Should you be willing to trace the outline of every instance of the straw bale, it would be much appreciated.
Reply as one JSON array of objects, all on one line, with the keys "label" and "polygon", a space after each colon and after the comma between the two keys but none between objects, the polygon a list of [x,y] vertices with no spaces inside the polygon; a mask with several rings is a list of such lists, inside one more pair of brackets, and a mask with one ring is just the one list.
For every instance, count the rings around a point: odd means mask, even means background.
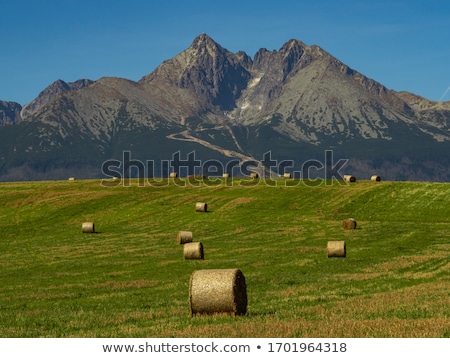
[{"label": "straw bale", "polygon": [[381,180],[380,176],[376,175],[372,175],[374,176],[371,176],[371,181],[381,181]]},{"label": "straw bale", "polygon": [[229,174],[227,173],[223,173],[222,177],[225,178],[229,178]]},{"label": "straw bale", "polygon": [[245,315],[247,310],[247,297],[245,277],[239,269],[210,269],[206,270],[200,270],[194,271],[191,275],[189,289],[189,296],[191,316],[198,314],[203,314],[226,313],[233,315]]},{"label": "straw bale", "polygon": [[70,181],[74,181],[75,179],[75,177],[69,177],[68,180]]},{"label": "straw bale", "polygon": [[193,241],[193,233],[190,231],[179,231],[177,235],[177,242],[180,244],[185,244]]},{"label": "straw bale", "polygon": [[183,250],[184,258],[187,259],[192,259],[203,260],[204,258],[204,251],[203,244],[200,242],[189,242],[191,243],[187,243],[183,246]]},{"label": "straw bale", "polygon": [[258,173],[256,173],[252,172],[250,175],[251,178],[259,178],[259,177]]},{"label": "straw bale", "polygon": [[356,220],[352,218],[348,218],[348,219],[343,220],[342,225],[345,230],[351,230],[356,229],[357,224]]},{"label": "straw bale", "polygon": [[344,180],[348,182],[356,182],[356,178],[354,176],[350,175],[344,175]]},{"label": "straw bale", "polygon": [[177,178],[178,176],[178,174],[174,172],[171,172],[169,176],[171,177],[169,178]]},{"label": "straw bale", "polygon": [[346,245],[345,241],[329,241],[327,244],[327,255],[329,258],[332,257],[346,257]]},{"label": "straw bale", "polygon": [[207,210],[207,204],[203,202],[197,202],[195,208],[196,212],[206,212]]},{"label": "straw bale", "polygon": [[95,233],[95,227],[93,222],[86,222],[82,223],[82,233]]},{"label": "straw bale", "polygon": [[291,174],[289,173],[284,173],[283,177],[285,178],[283,179],[290,179],[291,178]]}]

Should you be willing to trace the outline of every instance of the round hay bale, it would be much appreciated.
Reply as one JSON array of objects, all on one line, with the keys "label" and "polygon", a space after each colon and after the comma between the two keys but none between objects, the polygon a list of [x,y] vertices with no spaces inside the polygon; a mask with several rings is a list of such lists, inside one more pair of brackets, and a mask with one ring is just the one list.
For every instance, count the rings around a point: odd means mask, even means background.
[{"label": "round hay bale", "polygon": [[371,181],[378,181],[376,182],[380,181],[381,181],[381,180],[380,176],[376,175],[372,175],[374,176],[371,176]]},{"label": "round hay bale", "polygon": [[247,297],[245,277],[239,269],[210,269],[208,270],[198,270],[193,272],[190,277],[189,292],[190,310],[191,316],[198,314],[228,313],[234,315],[245,315],[247,310]]},{"label": "round hay bale", "polygon": [[329,258],[332,257],[346,257],[346,245],[345,241],[329,241],[327,244],[327,255]]},{"label": "round hay bale", "polygon": [[225,178],[229,178],[229,174],[227,173],[223,173],[222,177]]},{"label": "round hay bale", "polygon": [[256,179],[254,178],[259,178],[259,177],[258,173],[256,173],[252,172],[250,175],[250,177]]},{"label": "round hay bale", "polygon": [[192,259],[203,260],[204,258],[204,250],[203,246],[201,242],[189,242],[184,245],[183,248],[184,259]]},{"label": "round hay bale", "polygon": [[75,177],[69,177],[68,179],[69,181],[73,181],[76,180]]},{"label": "round hay bale", "polygon": [[93,222],[86,222],[82,223],[82,233],[95,233],[95,227]]},{"label": "round hay bale", "polygon": [[190,231],[179,231],[177,235],[177,242],[180,244],[185,244],[193,241],[193,233]]},{"label": "round hay bale", "polygon": [[344,180],[348,182],[356,182],[356,178],[354,176],[350,175],[344,175]]},{"label": "round hay bale", "polygon": [[283,179],[290,179],[291,178],[291,174],[289,173],[284,173],[283,177],[285,178]]},{"label": "round hay bale", "polygon": [[356,229],[357,224],[356,220],[352,218],[348,218],[348,219],[343,220],[342,225],[345,230],[351,230]]},{"label": "round hay bale", "polygon": [[174,172],[171,172],[169,175],[170,178],[177,178],[178,176],[178,174]]},{"label": "round hay bale", "polygon": [[202,202],[197,202],[195,208],[196,212],[207,212],[207,204]]}]

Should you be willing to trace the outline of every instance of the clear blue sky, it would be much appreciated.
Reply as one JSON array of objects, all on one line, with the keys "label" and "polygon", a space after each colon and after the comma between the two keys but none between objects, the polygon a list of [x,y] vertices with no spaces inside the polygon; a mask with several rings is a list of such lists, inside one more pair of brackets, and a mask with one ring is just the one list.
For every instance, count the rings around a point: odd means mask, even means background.
[{"label": "clear blue sky", "polygon": [[25,104],[33,99],[48,85],[58,79],[70,82],[83,78],[95,80],[107,75],[136,80],[151,72],[161,63],[189,47],[195,37],[205,32],[222,46],[233,52],[242,50],[252,57],[259,48],[278,49],[288,40],[294,38],[311,45],[318,45],[354,69],[394,90],[406,90],[433,100],[450,100],[450,91],[446,92],[450,85],[450,0],[373,0],[349,1],[345,0],[273,1],[265,3],[261,1],[229,1],[117,0],[0,0],[1,29],[0,34],[0,100],[13,101]]}]

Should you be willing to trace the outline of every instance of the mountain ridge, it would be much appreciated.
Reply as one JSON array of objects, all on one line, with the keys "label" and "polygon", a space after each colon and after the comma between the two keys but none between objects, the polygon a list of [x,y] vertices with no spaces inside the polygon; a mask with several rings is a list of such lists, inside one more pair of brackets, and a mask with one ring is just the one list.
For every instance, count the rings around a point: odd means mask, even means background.
[{"label": "mountain ridge", "polygon": [[[33,157],[42,156],[42,161],[62,165],[53,159],[57,150],[83,145],[94,148],[97,165],[111,157],[131,148],[143,158],[169,156],[178,149],[195,148],[200,154],[212,149],[224,161],[228,156],[223,153],[239,153],[244,158],[261,159],[265,151],[271,150],[282,158],[299,159],[299,154],[291,154],[297,151],[313,156],[329,147],[353,160],[355,172],[369,166],[382,171],[375,163],[381,163],[387,154],[386,176],[413,179],[419,178],[402,160],[416,162],[427,174],[421,174],[419,179],[444,180],[450,179],[450,171],[442,170],[450,161],[442,152],[450,142],[450,102],[438,103],[407,92],[396,92],[354,70],[318,46],[304,44],[301,40],[290,39],[277,50],[270,51],[261,47],[252,58],[242,51],[233,54],[204,33],[195,38],[189,47],[137,81],[111,77],[105,77],[95,81],[81,80],[71,83],[56,81],[41,92],[35,100],[21,108],[17,120],[11,119],[11,110],[3,122],[4,128],[9,126],[36,127],[40,140],[31,146],[18,128],[16,132],[15,149],[5,142],[2,149],[8,153],[0,163],[0,177],[13,167],[33,163]],[[146,153],[149,141],[156,142],[154,152]],[[74,161],[82,166],[83,158],[80,154]],[[422,142],[423,152],[416,146]],[[70,160],[64,161],[59,159],[70,167]],[[38,135],[32,131],[27,137]],[[18,155],[17,142],[21,148]]]}]

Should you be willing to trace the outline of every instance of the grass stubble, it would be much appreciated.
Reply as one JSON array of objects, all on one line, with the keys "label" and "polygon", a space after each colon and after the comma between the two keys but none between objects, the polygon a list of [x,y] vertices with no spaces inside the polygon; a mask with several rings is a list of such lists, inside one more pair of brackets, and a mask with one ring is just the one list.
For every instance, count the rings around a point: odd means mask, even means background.
[{"label": "grass stubble", "polygon": [[[140,187],[132,181],[130,187],[101,187],[99,181],[1,183],[0,188],[0,227],[2,234],[0,245],[0,337],[450,337],[450,289],[449,280],[450,184],[360,181],[346,185],[338,184],[315,187],[303,185],[270,187],[264,184],[242,186],[228,179],[221,185]],[[248,302],[247,315],[241,316],[213,315],[190,317],[188,295],[190,274],[195,270],[240,268],[246,278]],[[201,241],[205,248],[205,260],[184,260],[182,247],[176,242],[179,230],[193,231],[195,241]],[[327,258],[326,245],[329,240],[346,240],[347,258]],[[342,220],[352,216],[359,222],[356,230],[342,230]],[[81,234],[81,222],[94,221],[97,234]],[[208,202],[208,213],[196,213],[193,209],[196,202]]]}]

